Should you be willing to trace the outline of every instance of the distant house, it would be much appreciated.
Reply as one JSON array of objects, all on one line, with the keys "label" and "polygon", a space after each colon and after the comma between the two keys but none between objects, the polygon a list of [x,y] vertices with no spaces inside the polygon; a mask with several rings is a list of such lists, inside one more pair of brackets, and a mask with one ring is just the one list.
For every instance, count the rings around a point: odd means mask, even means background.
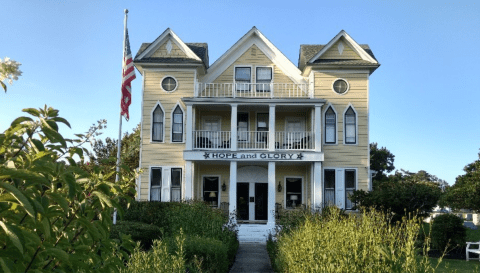
[{"label": "distant house", "polygon": [[368,45],[358,44],[343,30],[325,45],[301,45],[298,66],[294,64],[254,26],[210,66],[207,43],[185,43],[170,29],[165,30],[154,42],[142,44],[134,60],[135,66],[143,76],[140,166],[144,171],[139,180],[138,199],[154,201],[178,201],[184,199],[201,199],[216,207],[223,208],[236,213],[237,220],[241,223],[274,225],[275,208],[291,209],[301,206],[319,208],[327,204],[334,204],[347,210],[353,208],[348,196],[355,189],[371,189],[369,162],[369,76],[380,66]]}]

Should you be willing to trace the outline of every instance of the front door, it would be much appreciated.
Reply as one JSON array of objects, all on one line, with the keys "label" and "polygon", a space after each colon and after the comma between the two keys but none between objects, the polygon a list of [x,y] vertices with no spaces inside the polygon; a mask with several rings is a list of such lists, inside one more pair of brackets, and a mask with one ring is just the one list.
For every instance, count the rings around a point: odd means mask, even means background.
[{"label": "front door", "polygon": [[248,183],[244,182],[238,182],[237,185],[237,220],[246,221],[261,221],[268,220],[268,183],[258,183],[252,182]]}]

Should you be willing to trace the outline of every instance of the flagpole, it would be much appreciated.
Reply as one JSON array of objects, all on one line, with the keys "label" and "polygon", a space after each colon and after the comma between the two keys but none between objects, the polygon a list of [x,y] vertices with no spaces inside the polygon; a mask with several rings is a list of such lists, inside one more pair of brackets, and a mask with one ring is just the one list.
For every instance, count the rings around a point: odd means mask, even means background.
[{"label": "flagpole", "polygon": [[[115,182],[116,184],[119,180],[120,165],[121,157],[121,151],[122,129],[122,105],[121,101],[123,96],[121,91],[120,93],[121,95],[120,106],[120,111],[119,130],[119,134],[117,146],[117,154],[116,171],[116,175]],[[125,53],[125,47],[126,35],[127,25],[128,9],[123,10],[125,14],[124,25],[124,33],[123,48],[122,69],[122,83],[124,78],[123,71],[126,51]],[[117,212],[116,207],[114,210],[113,218],[113,222],[114,226],[116,224]]]}]

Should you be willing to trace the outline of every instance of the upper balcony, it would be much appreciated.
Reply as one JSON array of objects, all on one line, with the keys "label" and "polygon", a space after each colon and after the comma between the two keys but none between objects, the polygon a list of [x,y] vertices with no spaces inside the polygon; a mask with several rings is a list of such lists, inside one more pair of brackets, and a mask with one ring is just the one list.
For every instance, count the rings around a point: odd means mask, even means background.
[{"label": "upper balcony", "polygon": [[197,82],[195,85],[195,97],[202,98],[216,98],[214,97],[223,98],[313,98],[313,93],[308,84],[282,83],[205,83]]}]

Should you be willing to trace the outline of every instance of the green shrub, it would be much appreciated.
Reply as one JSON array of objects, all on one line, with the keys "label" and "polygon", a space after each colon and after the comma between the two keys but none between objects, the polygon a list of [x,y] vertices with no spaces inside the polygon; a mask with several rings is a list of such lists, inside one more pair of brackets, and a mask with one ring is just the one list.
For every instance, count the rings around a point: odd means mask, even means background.
[{"label": "green shrub", "polygon": [[131,235],[131,238],[135,241],[140,242],[140,245],[143,250],[147,250],[150,249],[153,243],[153,240],[161,238],[161,232],[160,228],[154,225],[131,221],[118,221],[116,225],[113,225],[110,234],[110,238],[115,239],[119,239],[121,234],[126,234]]},{"label": "green shrub", "polygon": [[431,231],[432,243],[432,247],[440,251],[448,251],[458,247],[462,248],[465,246],[466,236],[466,229],[463,225],[464,221],[460,218],[453,214],[444,214],[436,217],[433,221]]},{"label": "green shrub", "polygon": [[403,220],[396,224],[391,224],[389,217],[382,213],[372,210],[361,215],[342,215],[340,210],[333,210],[322,216],[318,214],[307,217],[303,225],[288,232],[281,232],[278,237],[276,253],[274,260],[274,268],[281,272],[435,272],[427,257],[419,257],[414,245],[418,233],[420,222],[417,218]]},{"label": "green shrub", "polygon": [[137,243],[137,245],[127,264],[127,269],[120,271],[123,273],[139,273],[162,272],[177,272],[181,273],[185,272],[184,248],[183,249],[184,241],[184,236],[176,236],[175,243],[177,252],[173,254],[169,254],[167,244],[160,240],[154,240],[152,248],[150,251],[143,251],[140,247],[140,243]]}]

